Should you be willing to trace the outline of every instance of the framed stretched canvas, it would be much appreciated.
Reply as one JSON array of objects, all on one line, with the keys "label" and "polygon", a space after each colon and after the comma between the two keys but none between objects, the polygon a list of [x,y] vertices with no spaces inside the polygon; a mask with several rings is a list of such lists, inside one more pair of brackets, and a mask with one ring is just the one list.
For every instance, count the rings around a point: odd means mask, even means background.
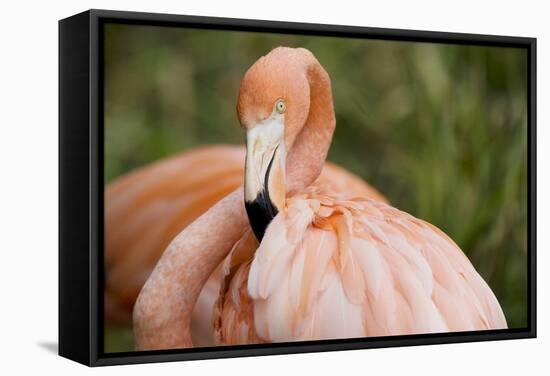
[{"label": "framed stretched canvas", "polygon": [[59,21],[60,246],[59,251],[59,354],[87,365],[102,365],[524,338],[536,336],[535,154],[536,40],[531,38],[433,32],[92,10]]}]

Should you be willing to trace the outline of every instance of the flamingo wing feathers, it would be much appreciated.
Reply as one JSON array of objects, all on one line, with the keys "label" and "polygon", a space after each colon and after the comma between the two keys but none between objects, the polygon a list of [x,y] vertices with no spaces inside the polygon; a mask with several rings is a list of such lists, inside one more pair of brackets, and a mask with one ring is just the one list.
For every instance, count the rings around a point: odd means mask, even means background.
[{"label": "flamingo wing feathers", "polygon": [[327,195],[317,188],[312,188],[305,194],[296,196],[287,200],[287,211],[278,215],[269,226],[262,242],[254,253],[249,251],[250,258],[239,265],[231,282],[221,294],[233,297],[221,301],[217,316],[217,341],[224,343],[241,343],[325,339],[506,328],[506,321],[499,303],[489,287],[457,245],[440,230],[429,224],[379,201],[364,199],[352,199]]}]

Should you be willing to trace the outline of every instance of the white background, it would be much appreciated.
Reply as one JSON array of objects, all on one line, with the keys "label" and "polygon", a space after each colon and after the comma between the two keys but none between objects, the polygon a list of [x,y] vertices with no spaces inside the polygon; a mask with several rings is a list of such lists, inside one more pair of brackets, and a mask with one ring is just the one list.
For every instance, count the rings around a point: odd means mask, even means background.
[{"label": "white background", "polygon": [[[366,375],[404,373],[434,375],[495,374],[550,374],[549,306],[550,278],[548,250],[549,246],[549,173],[548,127],[550,48],[550,10],[544,9],[546,1],[480,1],[460,0],[447,4],[443,1],[334,1],[325,6],[319,2],[230,0],[217,2],[208,0],[152,1],[99,1],[41,2],[5,1],[2,7],[0,42],[1,53],[0,110],[0,373],[4,375],[40,372],[50,374],[202,374],[301,375],[356,373]],[[538,37],[538,272],[538,301],[539,339],[310,354],[102,368],[90,369],[54,355],[57,338],[57,171],[57,20],[90,8],[97,8],[308,22]]]}]

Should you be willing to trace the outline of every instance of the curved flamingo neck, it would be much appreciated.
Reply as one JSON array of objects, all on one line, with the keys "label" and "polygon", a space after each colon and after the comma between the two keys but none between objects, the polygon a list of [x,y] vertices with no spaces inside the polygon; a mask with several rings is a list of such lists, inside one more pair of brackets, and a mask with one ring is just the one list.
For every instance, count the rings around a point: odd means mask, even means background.
[{"label": "curved flamingo neck", "polygon": [[190,323],[192,312],[201,290],[212,273],[242,235],[248,224],[243,202],[243,189],[239,188],[219,202],[182,231],[171,243],[160,259],[151,275],[142,289],[134,307],[134,331],[137,350],[145,350],[191,347]]},{"label": "curved flamingo neck", "polygon": [[[218,203],[182,231],[172,242],[164,253],[141,291],[134,308],[134,328],[137,350],[179,348],[192,346],[190,327],[191,314],[202,288],[209,277],[249,226],[249,223],[242,198],[244,194],[243,189],[239,188]],[[309,51],[301,50],[303,68],[309,83],[310,97],[309,113],[306,120],[296,136],[288,153],[286,168],[287,193],[291,194],[308,186],[319,176],[328,152],[335,126],[335,119],[330,80],[328,74]]]},{"label": "curved flamingo neck", "polygon": [[298,134],[292,147],[288,153],[286,169],[287,173],[287,192],[291,194],[304,189],[317,179],[321,172],[330,146],[336,123],[330,78],[328,74],[309,51],[305,59],[305,68],[310,88],[310,105],[307,119]]}]

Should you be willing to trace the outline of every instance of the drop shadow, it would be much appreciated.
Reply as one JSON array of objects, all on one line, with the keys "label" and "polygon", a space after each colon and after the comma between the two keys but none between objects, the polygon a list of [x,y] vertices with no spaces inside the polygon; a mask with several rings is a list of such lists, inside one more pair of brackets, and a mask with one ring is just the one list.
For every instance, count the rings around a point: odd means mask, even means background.
[{"label": "drop shadow", "polygon": [[59,354],[58,353],[58,343],[56,342],[38,342],[37,345],[47,351],[55,355]]}]

